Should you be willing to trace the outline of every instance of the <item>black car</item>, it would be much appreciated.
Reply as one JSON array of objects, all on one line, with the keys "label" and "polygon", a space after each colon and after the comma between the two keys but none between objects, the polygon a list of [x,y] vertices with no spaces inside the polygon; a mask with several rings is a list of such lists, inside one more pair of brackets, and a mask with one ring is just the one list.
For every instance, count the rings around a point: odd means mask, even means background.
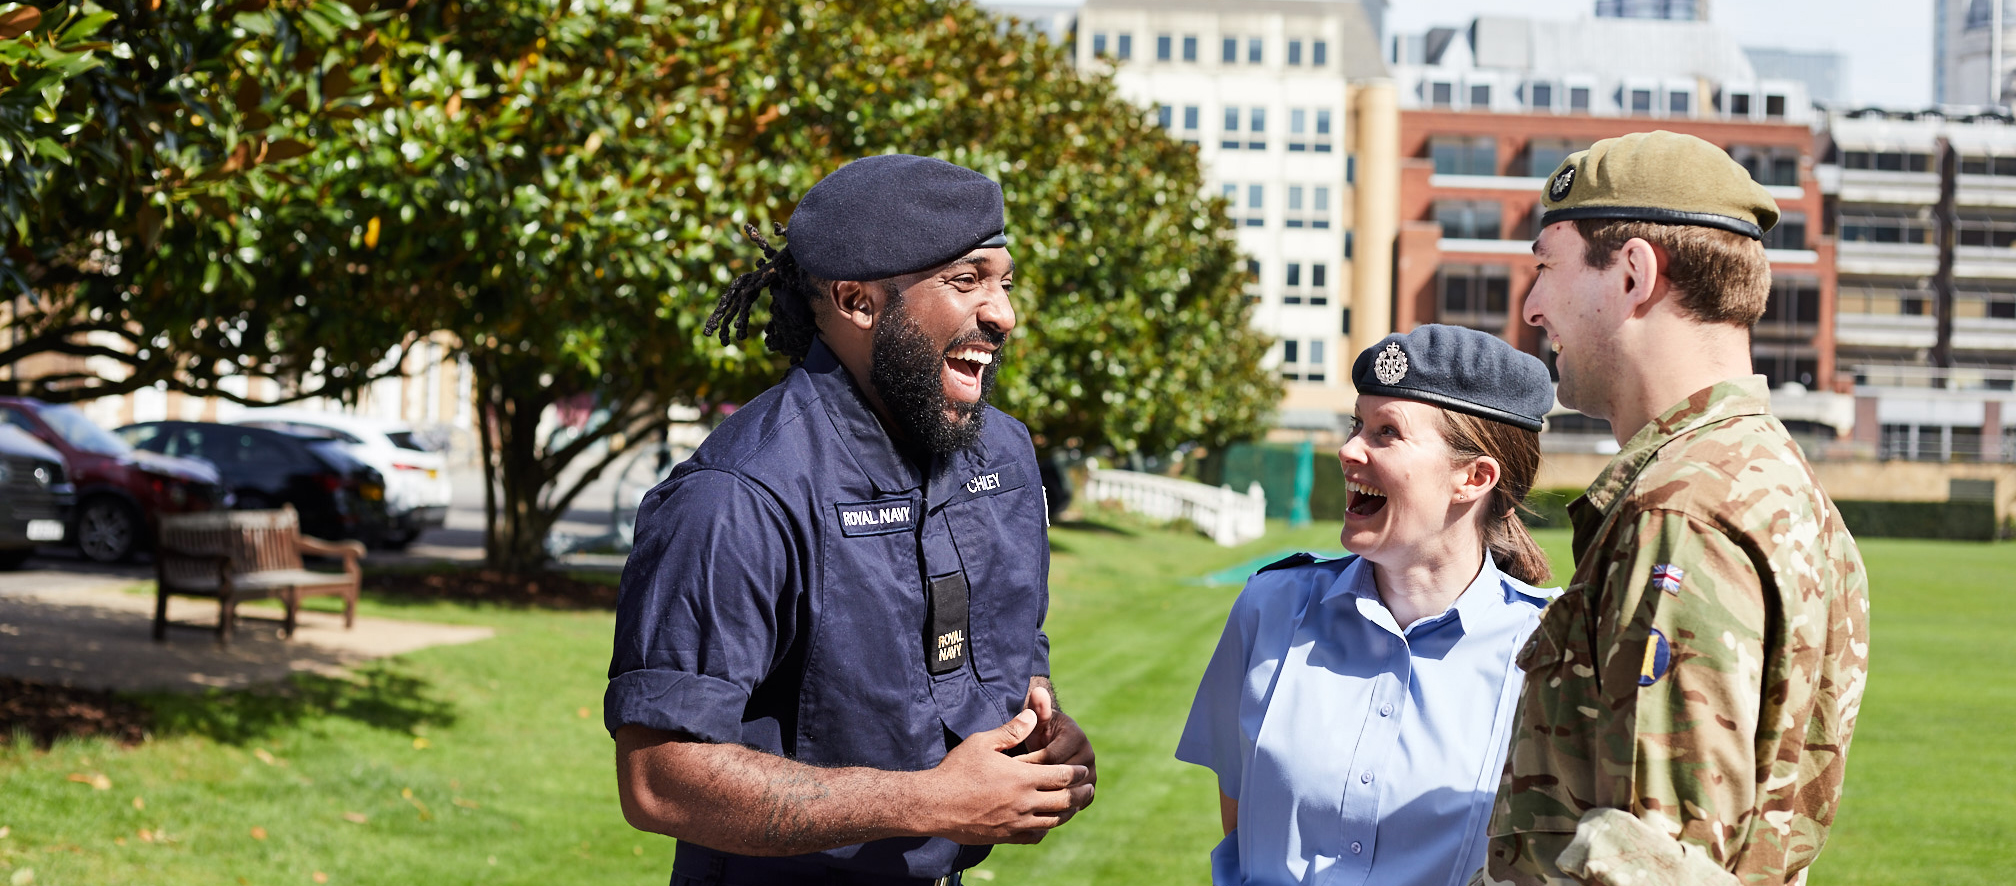
[{"label": "black car", "polygon": [[33,552],[36,544],[63,542],[74,499],[74,488],[66,477],[62,455],[42,442],[12,426],[0,425],[0,569],[18,569]]},{"label": "black car", "polygon": [[116,433],[141,450],[203,460],[215,466],[235,500],[233,508],[245,510],[272,509],[289,503],[298,511],[302,533],[319,538],[375,541],[387,526],[383,478],[376,470],[346,453],[332,441],[300,437],[270,430],[231,425],[181,421],[144,422],[120,428]]}]

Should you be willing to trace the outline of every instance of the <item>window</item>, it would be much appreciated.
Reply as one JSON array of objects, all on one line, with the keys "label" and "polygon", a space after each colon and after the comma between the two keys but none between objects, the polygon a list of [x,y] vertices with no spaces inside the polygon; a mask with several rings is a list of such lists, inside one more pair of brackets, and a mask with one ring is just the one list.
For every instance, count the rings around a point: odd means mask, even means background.
[{"label": "window", "polygon": [[1284,219],[1285,226],[1291,228],[1299,228],[1304,227],[1305,223],[1303,216],[1304,206],[1304,187],[1299,185],[1290,185],[1288,189],[1287,209]]},{"label": "window", "polygon": [[1843,209],[1839,217],[1839,240],[1850,242],[1932,244],[1934,227],[1929,208],[1904,209],[1881,206],[1865,206]]},{"label": "window", "polygon": [[1491,94],[1491,87],[1487,84],[1477,84],[1471,86],[1469,90],[1469,106],[1474,109],[1485,109],[1490,106]]},{"label": "window", "polygon": [[1308,295],[1308,303],[1312,305],[1327,305],[1327,265],[1320,263],[1310,265],[1310,287]]},{"label": "window", "polygon": [[1225,64],[1234,64],[1237,60],[1237,38],[1228,37],[1223,39],[1222,44],[1222,56],[1221,61]]},{"label": "window", "polygon": [[1347,307],[1341,310],[1341,322],[1340,333],[1346,335],[1351,334],[1351,309]]},{"label": "window", "polygon": [[1535,110],[1552,110],[1553,104],[1553,85],[1545,83],[1533,83],[1529,88],[1529,105]]},{"label": "window", "polygon": [[[1332,152],[1332,142],[1331,111],[1327,109],[1316,109],[1315,114],[1315,136],[1313,148],[1316,152],[1325,153]],[[1352,180],[1351,165],[1347,159],[1347,182]]]},{"label": "window", "polygon": [[1174,125],[1174,111],[1173,107],[1166,105],[1159,105],[1157,109],[1158,123],[1165,131],[1173,129]]},{"label": "window", "polygon": [[1756,336],[1801,339],[1810,338],[1820,322],[1821,291],[1819,280],[1810,277],[1773,275],[1765,312],[1753,332]]},{"label": "window", "polygon": [[1307,132],[1307,111],[1298,108],[1289,110],[1290,116],[1288,150],[1293,152],[1307,151],[1308,145],[1306,138]]},{"label": "window", "polygon": [[1530,177],[1546,177],[1551,175],[1569,155],[1587,148],[1589,143],[1567,139],[1537,138],[1529,141],[1527,147],[1526,175]]},{"label": "window", "polygon": [[1199,128],[1200,108],[1195,105],[1186,105],[1183,110],[1183,126],[1184,130],[1193,132]]},{"label": "window", "polygon": [[1783,118],[1786,113],[1786,97],[1782,95],[1766,95],[1764,106],[1766,118]]},{"label": "window", "polygon": [[1248,214],[1244,222],[1246,226],[1255,227],[1264,225],[1264,186],[1259,184],[1248,185],[1248,198],[1247,202]]},{"label": "window", "polygon": [[1769,186],[1796,186],[1800,184],[1799,169],[1800,154],[1797,148],[1788,147],[1735,145],[1728,148],[1731,156],[1750,173],[1755,182]]},{"label": "window", "polygon": [[1286,265],[1285,287],[1282,302],[1286,304],[1303,304],[1301,276],[1302,264],[1291,262]]},{"label": "window", "polygon": [[1354,259],[1354,231],[1346,229],[1344,233],[1343,256],[1346,260]]},{"label": "window", "polygon": [[1787,212],[1782,214],[1777,224],[1769,231],[1765,232],[1763,244],[1766,249],[1807,249],[1806,229],[1807,221],[1803,213]]},{"label": "window", "polygon": [[[1247,270],[1247,279],[1246,298],[1249,304],[1262,300],[1258,290],[1261,271],[1261,264],[1256,260],[1249,259],[1246,264]],[[1227,185],[1228,194],[1234,186]]]},{"label": "window", "polygon": [[1502,237],[1501,217],[1502,211],[1500,204],[1494,201],[1475,201],[1441,200],[1433,203],[1434,220],[1440,224],[1443,238],[1496,240]]},{"label": "window", "polygon": [[1813,348],[1785,343],[1768,343],[1755,345],[1752,350],[1752,371],[1765,376],[1768,387],[1776,388],[1787,383],[1794,382],[1809,386],[1813,385],[1818,366],[1817,351]]},{"label": "window", "polygon": [[1262,50],[1263,42],[1261,38],[1250,38],[1248,42],[1248,62],[1252,64],[1260,64],[1263,60]]},{"label": "window", "polygon": [[1746,93],[1731,93],[1729,99],[1729,115],[1739,117],[1748,117],[1752,115],[1751,104],[1751,96]]},{"label": "window", "polygon": [[1449,83],[1437,82],[1430,85],[1430,102],[1432,106],[1440,108],[1450,107],[1453,103],[1453,85]]},{"label": "window", "polygon": [[1093,52],[1094,58],[1102,58],[1106,56],[1108,52],[1108,35],[1102,32],[1094,32],[1092,42]]},{"label": "window", "polygon": [[1491,137],[1436,136],[1430,139],[1430,153],[1436,175],[1496,175],[1496,140]]},{"label": "window", "polygon": [[1345,174],[1346,184],[1355,184],[1355,154],[1346,156]]},{"label": "window", "polygon": [[1330,228],[1329,209],[1330,189],[1326,186],[1313,186],[1312,191],[1310,210],[1310,227],[1320,229],[1326,229]]},{"label": "window", "polygon": [[1293,339],[1284,339],[1282,343],[1282,377],[1287,380],[1300,380],[1300,342]]},{"label": "window", "polygon": [[1232,150],[1240,148],[1242,143],[1238,137],[1240,121],[1240,110],[1235,106],[1227,106],[1224,112],[1224,131],[1220,148]]},{"label": "window", "polygon": [[1302,64],[1302,56],[1303,42],[1300,40],[1290,40],[1287,45],[1287,62],[1289,65],[1298,66]]},{"label": "window", "polygon": [[1313,339],[1306,342],[1286,338],[1282,343],[1282,357],[1281,374],[1283,379],[1317,382],[1325,381],[1327,376],[1325,340]]},{"label": "window", "polygon": [[1311,50],[1311,65],[1317,67],[1321,67],[1327,65],[1327,42],[1322,40],[1312,41]]},{"label": "window", "polygon": [[1318,339],[1313,339],[1308,342],[1308,358],[1304,365],[1305,381],[1320,382],[1326,380],[1325,353],[1325,341]]},{"label": "window", "polygon": [[2001,213],[1969,212],[1959,215],[1957,231],[1957,245],[2006,248],[2016,244],[2016,216]]},{"label": "window", "polygon": [[1569,90],[1570,110],[1574,112],[1586,113],[1591,110],[1591,89],[1587,87],[1571,87]]},{"label": "window", "polygon": [[1118,59],[1123,61],[1131,59],[1131,34],[1122,33],[1117,36],[1117,50],[1116,54]]},{"label": "window", "polygon": [[1509,271],[1505,265],[1467,265],[1447,264],[1437,269],[1435,280],[1440,322],[1469,326],[1495,332],[1506,324],[1509,301]]},{"label": "window", "polygon": [[1262,150],[1266,149],[1265,132],[1265,108],[1254,107],[1250,110],[1249,121],[1249,134],[1246,146],[1249,150]]},{"label": "window", "polygon": [[1870,169],[1884,171],[1928,172],[1932,171],[1931,156],[1926,153],[1915,153],[1896,151],[1879,152],[1859,151],[1847,151],[1842,153],[1841,167],[1851,169]]},{"label": "window", "polygon": [[1196,62],[1198,58],[1198,38],[1194,35],[1185,35],[1182,39],[1182,60],[1186,62]]},{"label": "window", "polygon": [[1156,60],[1166,62],[1173,60],[1173,38],[1167,34],[1161,34],[1156,37]]},{"label": "window", "polygon": [[1649,114],[1652,108],[1653,92],[1648,89],[1635,89],[1630,91],[1629,98],[1629,106],[1631,114]]},{"label": "window", "polygon": [[1684,116],[1690,114],[1691,104],[1691,94],[1684,91],[1673,91],[1668,93],[1668,112],[1673,115]]}]

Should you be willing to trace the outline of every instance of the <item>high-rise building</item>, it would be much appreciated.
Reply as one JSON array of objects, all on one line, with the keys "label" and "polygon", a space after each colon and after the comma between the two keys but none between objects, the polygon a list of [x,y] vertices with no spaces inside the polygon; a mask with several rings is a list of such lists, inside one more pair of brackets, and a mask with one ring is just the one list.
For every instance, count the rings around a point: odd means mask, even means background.
[{"label": "high-rise building", "polygon": [[1076,26],[1078,63],[1083,70],[1112,71],[1116,85],[1175,138],[1194,145],[1213,194],[1223,194],[1248,260],[1254,324],[1278,340],[1268,360],[1287,384],[1280,416],[1283,426],[1334,431],[1355,399],[1348,372],[1355,353],[1389,333],[1392,261],[1397,202],[1398,101],[1381,58],[1375,3],[1292,0],[1087,0]]},{"label": "high-rise building", "polygon": [[1709,0],[1596,0],[1595,16],[1605,18],[1624,18],[1707,21],[1709,17]]},{"label": "high-rise building", "polygon": [[2016,3],[2011,0],[1933,0],[1934,28],[1934,101],[1946,105],[2009,105],[2016,96],[2016,13]]},{"label": "high-rise building", "polygon": [[[1745,53],[1725,34],[1707,23],[1606,18],[1559,22],[1484,16],[1463,29],[1438,28],[1419,39],[1395,38],[1393,74],[1401,102],[1401,223],[1396,262],[1395,329],[1438,321],[1484,329],[1548,360],[1539,330],[1524,323],[1522,305],[1534,276],[1529,244],[1537,233],[1539,195],[1546,178],[1566,156],[1604,138],[1655,128],[1693,134],[1724,148],[1771,192],[1783,215],[1764,241],[1774,274],[1766,318],[1753,331],[1753,364],[1776,388],[1789,382],[1826,391],[1835,390],[1833,243],[1822,233],[1823,203],[1814,176],[1813,110],[1802,81],[1759,78]],[[1851,414],[1813,433],[1830,439],[1847,430]],[[1832,405],[1835,415],[1846,413],[1845,399]]]},{"label": "high-rise building", "polygon": [[1817,104],[1834,108],[1847,100],[1843,87],[1847,79],[1847,62],[1844,55],[1837,52],[1796,50],[1762,47],[1746,47],[1744,51],[1751,63],[1755,76],[1761,80],[1797,80],[1805,85],[1808,96]]}]

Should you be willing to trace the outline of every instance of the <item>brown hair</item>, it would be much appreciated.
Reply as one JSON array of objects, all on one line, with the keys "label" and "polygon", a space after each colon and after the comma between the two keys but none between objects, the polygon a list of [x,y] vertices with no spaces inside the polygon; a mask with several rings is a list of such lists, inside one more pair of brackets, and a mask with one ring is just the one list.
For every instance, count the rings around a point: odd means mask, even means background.
[{"label": "brown hair", "polygon": [[1578,219],[1573,222],[1586,243],[1583,262],[1596,271],[1611,268],[1618,252],[1632,238],[1642,239],[1664,251],[1666,262],[1661,271],[1677,294],[1680,308],[1698,322],[1753,326],[1765,312],[1771,284],[1769,264],[1761,242],[1734,232],[1694,225],[1673,225],[1623,220]]},{"label": "brown hair", "polygon": [[1551,577],[1550,563],[1517,515],[1537,476],[1541,456],[1538,432],[1444,408],[1442,434],[1460,466],[1487,455],[1500,465],[1500,478],[1485,504],[1483,531],[1485,543],[1500,571],[1535,586]]}]

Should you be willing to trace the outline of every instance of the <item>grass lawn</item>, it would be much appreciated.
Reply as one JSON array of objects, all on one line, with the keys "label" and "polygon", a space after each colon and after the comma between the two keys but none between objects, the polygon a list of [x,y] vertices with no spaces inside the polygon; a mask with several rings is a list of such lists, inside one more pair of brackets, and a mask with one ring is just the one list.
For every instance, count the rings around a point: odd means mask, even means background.
[{"label": "grass lawn", "polygon": [[[154,697],[161,735],[132,750],[99,741],[65,742],[44,753],[14,742],[0,753],[0,884],[37,883],[664,883],[670,866],[671,841],[630,831],[616,809],[609,742],[598,720],[610,625],[608,613],[560,613],[366,599],[367,614],[493,626],[495,640],[418,652],[362,671],[355,682],[307,680],[288,696]],[[1197,680],[1237,587],[1204,585],[1193,579],[1285,549],[1336,550],[1334,526],[1276,532],[1244,548],[1226,549],[1181,533],[1080,524],[1055,530],[1051,632],[1059,695],[1090,732],[1101,757],[1099,803],[1037,847],[1001,847],[969,883],[1202,883],[1218,827],[1212,776],[1170,757]],[[2016,546],[1873,540],[1863,544],[1874,587],[1875,668],[1851,757],[1847,800],[1812,883],[2003,883],[2016,871],[2016,773],[2006,744],[2016,729],[2016,681],[1999,654],[2016,628]],[[1566,535],[1556,531],[1541,538],[1565,575]]]}]

